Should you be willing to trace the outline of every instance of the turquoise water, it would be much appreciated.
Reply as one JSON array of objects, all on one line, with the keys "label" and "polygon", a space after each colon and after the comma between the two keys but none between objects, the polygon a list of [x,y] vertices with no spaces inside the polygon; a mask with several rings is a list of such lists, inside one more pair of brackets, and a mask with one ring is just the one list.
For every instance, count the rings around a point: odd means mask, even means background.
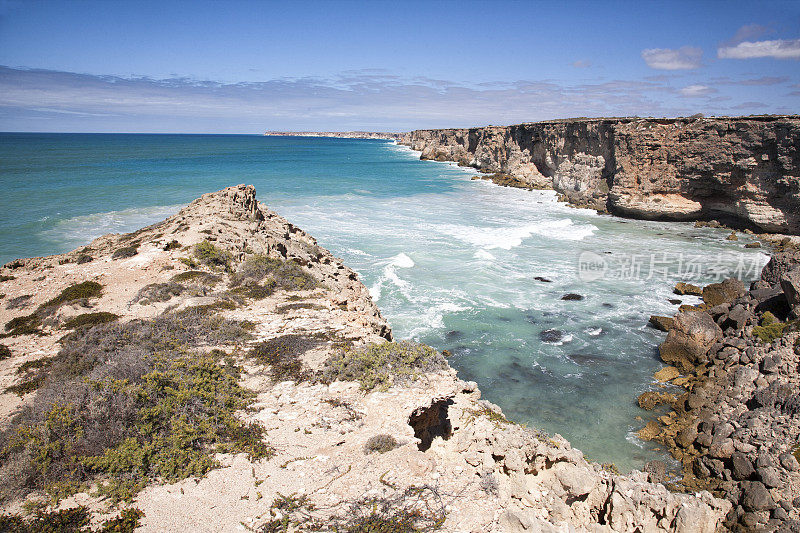
[{"label": "turquoise water", "polygon": [[[592,459],[614,463],[626,471],[662,454],[633,436],[651,414],[638,409],[634,398],[654,386],[651,374],[660,367],[655,348],[665,335],[646,326],[648,315],[675,313],[670,287],[693,271],[692,264],[704,267],[695,282],[714,281],[708,267],[739,269],[744,277],[754,278],[767,258],[762,253],[725,240],[726,232],[678,224],[633,221],[604,216],[556,203],[553,192],[509,189],[470,179],[475,173],[444,163],[418,161],[418,154],[386,141],[245,136],[0,134],[0,260],[68,251],[106,232],[129,231],[166,217],[200,194],[238,183],[253,183],[261,200],[309,232],[359,273],[399,338],[413,338],[452,352],[451,362],[465,379],[477,380],[486,398],[500,405],[510,418],[566,437]],[[580,254],[607,267],[603,276],[579,268]],[[561,300],[568,292],[582,295],[582,300]]]}]

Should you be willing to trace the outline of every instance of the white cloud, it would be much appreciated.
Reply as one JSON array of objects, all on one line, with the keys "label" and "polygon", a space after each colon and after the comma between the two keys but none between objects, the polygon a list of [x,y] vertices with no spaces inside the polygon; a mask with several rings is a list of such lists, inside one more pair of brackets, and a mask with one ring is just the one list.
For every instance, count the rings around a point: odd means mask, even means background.
[{"label": "white cloud", "polygon": [[646,49],[641,52],[641,56],[650,68],[661,70],[686,70],[699,68],[702,64],[702,49],[688,46],[685,46],[678,49]]},{"label": "white cloud", "polygon": [[787,40],[747,41],[741,42],[733,46],[718,47],[717,54],[720,59],[740,59],[763,58],[768,57],[778,59],[800,59],[800,39]]},{"label": "white cloud", "polygon": [[701,97],[709,95],[717,92],[717,90],[705,85],[689,85],[679,90],[680,94],[684,97]]},{"label": "white cloud", "polygon": [[590,66],[591,66],[591,62],[587,60],[579,60],[572,63],[572,66],[576,68],[586,68]]}]

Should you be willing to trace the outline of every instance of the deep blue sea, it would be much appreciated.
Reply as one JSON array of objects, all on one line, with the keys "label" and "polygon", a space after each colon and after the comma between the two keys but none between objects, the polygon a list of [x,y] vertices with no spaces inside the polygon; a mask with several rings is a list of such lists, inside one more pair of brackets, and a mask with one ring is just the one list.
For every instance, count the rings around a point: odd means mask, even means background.
[{"label": "deep blue sea", "polygon": [[[447,163],[419,161],[417,153],[389,141],[248,136],[84,134],[0,134],[0,261],[68,251],[105,233],[130,231],[165,218],[201,194],[239,183],[255,184],[260,200],[315,236],[320,242],[358,272],[399,338],[415,339],[452,352],[451,362],[465,379],[478,381],[485,398],[499,404],[510,419],[564,436],[595,461],[613,462],[626,471],[664,454],[633,435],[654,414],[640,410],[634,401],[641,392],[656,388],[651,375],[660,367],[655,348],[665,335],[646,326],[650,314],[674,314],[671,289],[676,281],[710,282],[727,273],[753,280],[767,258],[761,252],[744,248],[747,237],[730,243],[726,231],[694,228],[691,224],[631,221],[557,204],[554,192],[511,189],[469,179],[476,173]],[[581,300],[561,300],[568,292],[582,296]]]}]

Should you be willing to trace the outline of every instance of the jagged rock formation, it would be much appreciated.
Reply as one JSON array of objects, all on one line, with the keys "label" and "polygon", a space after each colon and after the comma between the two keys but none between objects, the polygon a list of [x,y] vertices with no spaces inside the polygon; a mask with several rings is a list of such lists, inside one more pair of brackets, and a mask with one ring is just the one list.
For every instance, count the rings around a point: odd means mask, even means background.
[{"label": "jagged rock formation", "polygon": [[[357,346],[390,339],[390,330],[355,273],[321,247],[309,235],[257,202],[253,187],[239,186],[203,196],[165,221],[130,234],[105,236],[78,250],[58,256],[18,260],[3,267],[1,321],[6,324],[57,296],[64,287],[90,280],[103,286],[102,294],[67,302],[51,312],[36,333],[20,331],[2,341],[11,350],[0,361],[0,385],[5,387],[21,379],[17,371],[24,364],[57,353],[69,320],[86,311],[113,313],[123,322],[157,317],[203,305],[221,320],[249,321],[253,337],[235,345],[205,346],[205,350],[221,349],[243,366],[242,384],[256,394],[255,403],[239,416],[266,429],[265,439],[275,450],[274,457],[249,461],[246,455],[218,454],[221,465],[202,478],[150,486],[139,492],[132,504],[145,512],[141,531],[238,531],[242,525],[256,530],[271,520],[306,525],[339,517],[357,518],[357,509],[390,513],[414,508],[443,518],[442,531],[484,531],[502,533],[545,531],[646,531],[715,532],[731,505],[707,493],[673,494],[638,471],[626,477],[588,461],[561,436],[550,436],[510,423],[496,406],[481,399],[476,383],[461,381],[452,368],[420,373],[408,382],[398,382],[384,390],[365,390],[355,381],[322,381],[308,378],[345,344]],[[266,296],[235,292],[235,277],[245,271],[246,259],[258,254],[296,264],[320,283],[312,288],[291,292],[280,289]],[[272,367],[243,357],[249,345],[288,336],[309,340],[309,347],[299,349],[295,366],[309,369],[276,379]],[[191,254],[207,241],[224,263],[216,268],[192,264]],[[90,493],[80,493],[62,501],[62,507],[83,503],[101,515],[108,512],[104,502]],[[364,451],[369,440],[378,435],[389,435],[397,445],[379,456]],[[7,391],[0,396],[3,415],[36,398],[29,391],[20,398]],[[175,280],[196,279],[205,281],[162,295],[160,289],[175,289]],[[21,510],[21,501],[6,503],[3,510]],[[292,494],[292,506],[280,506]]]},{"label": "jagged rock formation", "polygon": [[365,139],[372,139],[399,140],[402,134],[398,133],[384,132],[351,131],[341,132],[314,132],[310,131],[298,132],[267,131],[263,134],[266,136],[281,136],[304,137],[323,137],[342,138]]},{"label": "jagged rock formation", "polygon": [[486,172],[509,174],[531,187],[550,186],[572,203],[635,218],[673,220],[717,219],[729,225],[765,231],[800,234],[800,119],[796,115],[736,118],[620,119],[583,119],[530,123],[511,126],[463,129],[417,130],[404,135],[400,142],[420,151],[422,159],[448,160]]},{"label": "jagged rock formation", "polygon": [[666,380],[686,387],[686,392],[669,401],[673,411],[649,422],[639,435],[663,443],[683,465],[683,485],[693,490],[704,488],[728,499],[734,505],[725,525],[735,531],[800,531],[800,416],[800,319],[800,308],[795,307],[800,278],[800,252],[785,251],[775,254],[749,292],[739,280],[728,280],[703,289],[705,303],[695,309],[679,312],[660,351],[662,359],[687,374],[680,377],[674,367]]}]

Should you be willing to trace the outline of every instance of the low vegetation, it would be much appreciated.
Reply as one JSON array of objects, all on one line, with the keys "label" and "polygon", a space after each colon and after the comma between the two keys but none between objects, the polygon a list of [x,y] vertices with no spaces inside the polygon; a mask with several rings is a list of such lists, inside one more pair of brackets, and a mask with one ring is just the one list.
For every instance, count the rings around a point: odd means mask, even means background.
[{"label": "low vegetation", "polygon": [[236,290],[248,290],[247,287],[261,287],[261,292],[279,289],[290,291],[301,290],[310,290],[319,286],[318,280],[305,270],[294,260],[283,261],[283,260],[262,255],[253,255],[245,260],[236,272],[231,276],[231,286]]},{"label": "low vegetation", "polygon": [[11,310],[15,310],[25,308],[28,304],[32,297],[31,295],[23,295],[9,299],[6,305],[6,309]]},{"label": "low vegetation", "polygon": [[147,305],[156,302],[164,302],[168,301],[174,297],[182,294],[188,289],[179,283],[173,281],[165,283],[156,283],[147,285],[140,289],[132,303],[138,303],[142,305]]},{"label": "low vegetation", "polygon": [[197,270],[190,270],[177,274],[171,278],[171,282],[178,283],[193,283],[205,285],[213,285],[219,282],[221,278],[218,276],[208,272]]},{"label": "low vegetation", "polygon": [[194,246],[194,255],[201,263],[213,268],[221,269],[227,271],[231,270],[231,265],[233,258],[230,252],[217,247],[207,240],[204,240]]},{"label": "low vegetation", "polygon": [[447,369],[447,362],[441,355],[429,346],[408,341],[371,344],[365,347],[345,350],[327,360],[322,371],[322,381],[331,382],[338,380],[360,382],[362,390],[370,390],[374,389],[385,390],[394,384],[406,383],[417,378],[420,374]]},{"label": "low vegetation", "polygon": [[113,313],[107,312],[94,312],[92,313],[86,313],[78,315],[66,321],[62,326],[66,329],[74,329],[106,323],[115,321],[119,319],[119,316]]},{"label": "low vegetation", "polygon": [[93,257],[90,255],[86,254],[82,254],[77,257],[76,262],[79,265],[88,263],[93,261]]},{"label": "low vegetation", "polygon": [[130,245],[117,249],[112,255],[112,259],[123,259],[132,257],[138,254],[138,245]]},{"label": "low vegetation", "polygon": [[18,515],[8,514],[0,515],[0,531],[14,533],[133,533],[144,513],[140,509],[131,508],[123,509],[118,517],[104,521],[99,529],[91,529],[90,524],[91,513],[84,505],[63,510],[46,512],[41,510],[35,513],[32,517],[25,519]]},{"label": "low vegetation", "polygon": [[176,240],[173,239],[173,240],[166,244],[163,248],[164,251],[169,251],[178,249],[182,248],[181,244]]},{"label": "low vegetation", "polygon": [[770,343],[782,336],[787,325],[787,324],[779,321],[771,312],[767,311],[763,316],[760,325],[753,328],[753,335],[757,337],[762,343]]},{"label": "low vegetation", "polygon": [[251,350],[249,354],[251,358],[261,364],[269,367],[269,375],[275,381],[293,381],[298,382],[303,381],[311,377],[311,372],[302,364],[301,355],[325,342],[317,337],[291,334],[274,338],[260,343]]},{"label": "low vegetation", "polygon": [[43,304],[32,314],[14,318],[4,325],[7,333],[2,336],[15,336],[41,333],[41,327],[44,318],[55,313],[60,306],[77,301],[101,296],[103,288],[100,283],[92,281],[88,281],[72,285],[64,289],[59,295]]},{"label": "low vegetation", "polygon": [[13,355],[9,347],[3,344],[0,344],[0,360],[4,360],[9,358]]},{"label": "low vegetation", "polygon": [[410,487],[387,496],[369,497],[339,504],[333,509],[325,509],[334,513],[324,518],[316,515],[320,510],[306,496],[293,494],[288,496],[280,495],[273,502],[269,512],[274,517],[257,529],[261,533],[288,533],[302,527],[302,531],[345,533],[409,533],[434,531],[441,528],[446,518],[445,506],[441,495],[436,488],[426,485]]},{"label": "low vegetation", "polygon": [[378,434],[368,439],[363,448],[365,454],[377,453],[381,454],[386,453],[398,447],[400,445],[393,436],[386,434]]},{"label": "low vegetation", "polygon": [[254,394],[238,385],[240,370],[226,353],[217,349],[205,354],[197,346],[234,344],[249,338],[248,325],[211,314],[189,310],[179,313],[168,313],[150,321],[136,320],[124,324],[108,323],[79,329],[63,337],[60,353],[43,363],[30,363],[23,371],[30,388],[39,388],[36,397],[15,417],[0,437],[0,477],[9,481],[0,488],[0,498],[6,499],[42,489],[54,500],[86,488],[91,482],[98,482],[98,492],[116,501],[131,499],[143,486],[156,481],[173,482],[189,476],[201,476],[217,465],[213,455],[219,452],[243,452],[254,458],[268,457],[274,452],[262,441],[263,427],[243,423],[234,414],[251,404]]}]

